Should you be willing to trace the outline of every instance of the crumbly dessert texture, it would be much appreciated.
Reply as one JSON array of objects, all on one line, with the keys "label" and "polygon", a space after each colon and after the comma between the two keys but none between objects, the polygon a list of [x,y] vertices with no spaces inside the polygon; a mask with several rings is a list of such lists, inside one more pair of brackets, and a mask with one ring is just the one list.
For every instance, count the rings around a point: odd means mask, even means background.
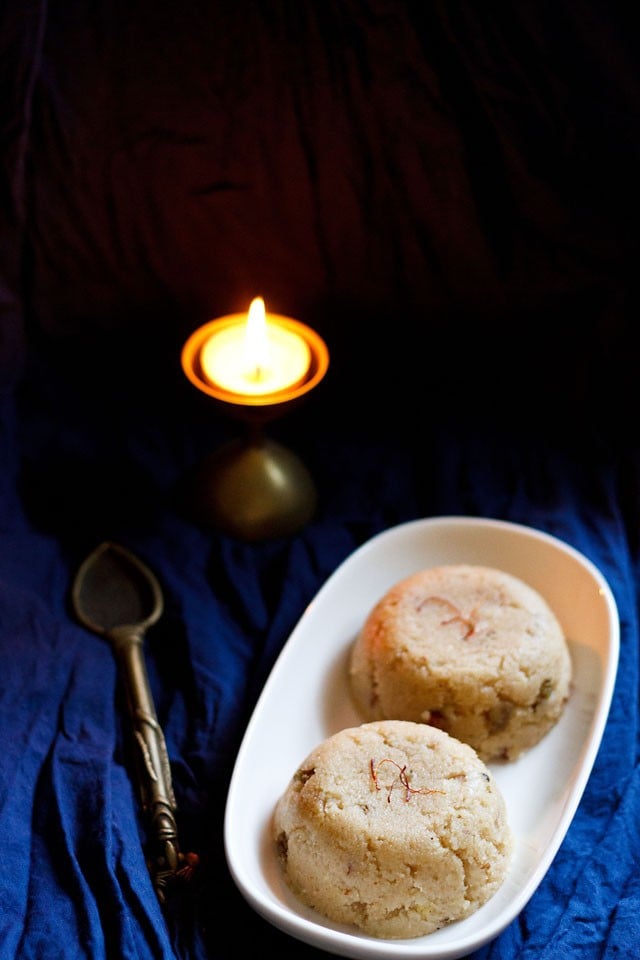
[{"label": "crumbly dessert texture", "polygon": [[508,870],[513,844],[504,799],[490,771],[472,748],[428,724],[392,720],[372,722],[339,731],[314,749],[296,771],[276,805],[272,823],[272,833],[287,885],[301,901],[335,923],[350,925],[375,938],[402,939],[424,936],[471,914],[488,901],[501,886]]},{"label": "crumbly dessert texture", "polygon": [[350,658],[349,675],[352,694],[363,720],[402,719],[434,725],[473,747],[484,761],[514,760],[541,740],[559,720],[569,696],[572,668],[569,649],[559,620],[541,594],[517,577],[490,567],[461,564],[423,569],[396,584],[374,606],[354,643]]}]

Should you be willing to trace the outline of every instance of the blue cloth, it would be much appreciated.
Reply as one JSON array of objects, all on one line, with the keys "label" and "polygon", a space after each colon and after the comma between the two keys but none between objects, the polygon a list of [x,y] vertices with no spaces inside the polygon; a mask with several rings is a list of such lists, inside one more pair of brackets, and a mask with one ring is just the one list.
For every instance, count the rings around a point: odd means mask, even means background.
[{"label": "blue cloth", "polygon": [[[183,409],[174,421],[159,408],[154,419],[125,406],[100,419],[90,399],[75,403],[68,377],[37,366],[16,395],[4,399],[0,432],[3,467],[0,490],[0,835],[3,839],[3,869],[0,874],[0,959],[212,960],[255,950],[302,958],[321,954],[283,934],[258,916],[239,894],[227,870],[221,841],[226,791],[236,752],[258,694],[297,619],[326,579],[355,548],[383,529],[416,517],[456,514],[504,518],[550,532],[576,547],[598,566],[612,587],[621,617],[621,659],[611,711],[596,763],[569,831],[545,878],[519,916],[497,939],[474,954],[474,960],[633,958],[640,947],[638,711],[638,458],[631,451],[623,458],[602,442],[584,450],[451,426],[432,435],[426,460],[403,438],[345,436],[321,419],[296,435],[319,490],[319,508],[311,522],[296,535],[251,545],[203,528],[186,517],[175,501],[175,487],[198,453],[197,422],[187,443]],[[79,626],[69,605],[69,586],[81,559],[104,538],[118,540],[151,565],[163,587],[166,611],[144,641],[149,677],[171,760],[182,850],[198,852],[201,862],[163,915],[144,858],[145,826],[129,765],[127,716],[114,658],[108,643]]]},{"label": "blue cloth", "polygon": [[[613,589],[622,622],[620,669],[602,746],[574,820],[545,878],[518,918],[473,960],[630,960],[639,956],[638,587],[640,580],[640,455],[636,427],[638,282],[638,67],[633,6],[582,0],[537,4],[413,3],[408,0],[245,0],[217,3],[22,0],[0,5],[2,167],[0,188],[0,960],[216,960],[259,951],[308,960],[321,954],[281,933],[253,912],[230,879],[221,842],[226,792],[242,735],[270,669],[302,612],[338,565],[371,536],[409,519],[454,514],[506,519],[551,532],[597,564]],[[271,309],[307,321],[329,343],[331,362],[326,381],[268,428],[301,455],[317,483],[319,503],[312,521],[293,536],[251,545],[202,527],[185,510],[184,483],[196,464],[241,427],[186,384],[177,358],[188,333],[211,317],[242,310],[261,293]],[[165,613],[144,639],[149,678],[171,761],[182,848],[200,854],[200,863],[163,916],[145,862],[146,827],[132,778],[130,734],[120,678],[108,642],[80,627],[70,606],[69,587],[81,560],[103,540],[119,541],[149,564],[164,587]]]}]

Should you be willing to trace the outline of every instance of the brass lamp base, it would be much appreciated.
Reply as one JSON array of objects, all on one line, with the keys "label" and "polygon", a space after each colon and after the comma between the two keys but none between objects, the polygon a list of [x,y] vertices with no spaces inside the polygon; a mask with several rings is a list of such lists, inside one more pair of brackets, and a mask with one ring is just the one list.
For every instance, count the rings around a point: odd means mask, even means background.
[{"label": "brass lamp base", "polygon": [[233,440],[217,450],[203,461],[194,477],[190,492],[190,508],[200,522],[244,541],[259,541],[293,534],[307,523],[313,515],[317,501],[316,489],[308,471],[297,455],[280,444],[259,434]]}]

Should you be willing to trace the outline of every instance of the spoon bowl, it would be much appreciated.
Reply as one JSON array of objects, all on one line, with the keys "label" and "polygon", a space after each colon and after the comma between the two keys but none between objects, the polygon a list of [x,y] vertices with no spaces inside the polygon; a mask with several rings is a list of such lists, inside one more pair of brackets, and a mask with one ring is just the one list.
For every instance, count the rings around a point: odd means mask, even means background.
[{"label": "spoon bowl", "polygon": [[73,603],[76,615],[82,624],[99,635],[108,636],[115,630],[128,627],[133,631],[142,633],[158,621],[163,611],[163,597],[159,582],[150,569],[133,554],[118,544],[105,542],[90,554],[78,570],[72,590]]}]

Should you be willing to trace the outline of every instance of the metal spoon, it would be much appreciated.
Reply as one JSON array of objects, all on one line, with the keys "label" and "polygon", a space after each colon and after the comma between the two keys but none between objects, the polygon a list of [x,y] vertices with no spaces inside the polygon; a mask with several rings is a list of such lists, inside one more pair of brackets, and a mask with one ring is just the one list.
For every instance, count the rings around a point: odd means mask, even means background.
[{"label": "metal spoon", "polygon": [[123,677],[135,741],[137,784],[143,809],[149,818],[149,848],[148,865],[159,901],[164,905],[166,885],[178,874],[185,859],[180,853],[175,815],[176,807],[165,740],[158,721],[148,680],[143,650],[145,631],[158,620],[163,610],[163,598],[160,586],[154,574],[136,556],[120,545],[105,541],[87,557],[78,570],[72,586],[72,601],[75,613],[82,625],[111,641]]}]

